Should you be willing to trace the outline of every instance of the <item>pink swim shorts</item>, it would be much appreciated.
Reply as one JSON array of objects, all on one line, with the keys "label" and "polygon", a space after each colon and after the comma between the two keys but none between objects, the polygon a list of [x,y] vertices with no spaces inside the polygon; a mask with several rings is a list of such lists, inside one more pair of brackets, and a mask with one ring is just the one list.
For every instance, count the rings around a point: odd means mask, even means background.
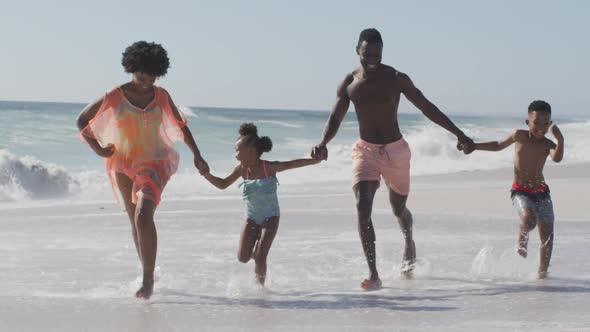
[{"label": "pink swim shorts", "polygon": [[403,139],[385,145],[369,143],[359,139],[355,144],[353,148],[352,155],[353,164],[352,171],[352,182],[353,186],[362,181],[379,181],[382,176],[388,187],[398,194],[405,196],[409,194],[410,176],[410,165],[411,153],[408,143]]}]

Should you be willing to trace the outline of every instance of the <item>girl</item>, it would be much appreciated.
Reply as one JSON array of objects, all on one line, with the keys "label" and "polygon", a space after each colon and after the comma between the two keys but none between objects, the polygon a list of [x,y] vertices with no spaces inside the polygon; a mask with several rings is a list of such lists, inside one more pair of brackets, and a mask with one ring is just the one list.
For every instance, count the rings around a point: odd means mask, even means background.
[{"label": "girl", "polygon": [[260,158],[263,152],[269,152],[272,148],[272,142],[268,136],[258,137],[257,128],[253,123],[245,123],[240,126],[238,139],[235,144],[236,158],[239,162],[230,175],[223,179],[210,174],[207,170],[201,173],[210,183],[220,189],[225,189],[241,177],[245,180],[239,185],[243,187],[243,198],[246,202],[247,212],[247,218],[242,230],[240,240],[238,252],[238,260],[243,263],[247,263],[252,257],[255,262],[255,274],[257,282],[264,286],[267,270],[266,261],[269,251],[278,228],[280,215],[277,193],[277,182],[276,173],[286,170],[320,163],[320,159],[298,159],[284,162],[263,160]]},{"label": "girl", "polygon": [[77,124],[82,137],[97,154],[104,158],[108,175],[115,192],[119,191],[131,224],[134,243],[143,268],[143,279],[141,288],[136,292],[136,297],[148,299],[153,291],[153,277],[157,248],[157,236],[154,220],[154,214],[163,189],[170,178],[177,170],[179,158],[171,140],[184,140],[193,153],[195,166],[201,171],[207,171],[208,165],[203,159],[188,127],[186,120],[176,107],[167,91],[154,85],[156,79],[165,75],[169,66],[169,60],[166,50],[158,44],[139,41],[128,47],[123,54],[122,64],[126,72],[132,74],[132,80],[113,89],[102,98],[86,107],[78,117]]}]

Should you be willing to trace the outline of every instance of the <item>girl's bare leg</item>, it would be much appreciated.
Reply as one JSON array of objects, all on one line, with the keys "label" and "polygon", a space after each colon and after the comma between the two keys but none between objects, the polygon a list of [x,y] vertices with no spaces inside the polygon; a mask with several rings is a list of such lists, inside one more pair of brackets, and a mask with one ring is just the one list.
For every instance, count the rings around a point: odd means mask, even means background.
[{"label": "girl's bare leg", "polygon": [[265,221],[262,227],[262,232],[257,244],[254,252],[253,257],[255,261],[255,272],[257,281],[262,285],[264,285],[266,276],[267,268],[267,258],[274,239],[278,230],[279,222],[279,217],[272,217]]}]

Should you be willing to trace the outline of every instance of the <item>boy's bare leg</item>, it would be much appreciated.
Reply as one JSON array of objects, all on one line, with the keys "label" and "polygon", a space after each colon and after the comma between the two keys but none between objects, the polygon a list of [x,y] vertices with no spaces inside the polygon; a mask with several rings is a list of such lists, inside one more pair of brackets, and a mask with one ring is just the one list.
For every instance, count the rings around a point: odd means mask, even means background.
[{"label": "boy's bare leg", "polygon": [[376,239],[371,217],[373,201],[375,193],[379,185],[379,181],[361,181],[354,186],[353,189],[356,197],[358,221],[358,229],[364,252],[370,272],[369,278],[362,281],[361,283],[361,287],[366,290],[373,290],[381,288],[381,281],[380,281],[376,266],[376,256],[375,241]]},{"label": "boy's bare leg", "polygon": [[274,239],[278,230],[279,222],[279,217],[273,217],[266,221],[262,226],[262,232],[260,237],[256,245],[253,255],[255,262],[255,271],[256,279],[259,284],[264,285],[266,276],[267,266],[267,257],[271,247]]},{"label": "boy's bare leg", "polygon": [[539,234],[541,242],[540,249],[540,260],[538,273],[539,279],[543,279],[547,277],[547,273],[551,258],[553,246],[554,236],[554,230],[553,223],[545,222],[540,220],[538,223]]},{"label": "boy's bare leg", "polygon": [[415,244],[413,238],[413,218],[411,212],[406,208],[406,203],[408,196],[404,196],[397,193],[391,189],[389,189],[389,198],[394,214],[397,218],[405,241],[405,245],[401,270],[401,272],[407,277],[411,279],[416,260],[416,253]]},{"label": "boy's bare leg", "polygon": [[253,257],[253,250],[257,240],[260,237],[261,227],[254,222],[255,221],[247,220],[246,221],[243,226],[238,247],[238,252],[237,254],[239,262],[246,263]]},{"label": "boy's bare leg", "polygon": [[135,223],[137,231],[139,249],[143,267],[143,279],[141,288],[136,293],[136,297],[140,298],[149,299],[153,292],[154,274],[157,250],[157,233],[154,221],[154,215],[156,206],[152,200],[140,197],[137,204],[136,210]]},{"label": "boy's bare leg", "polygon": [[518,240],[518,246],[517,250],[518,254],[524,258],[528,257],[527,256],[528,244],[529,232],[535,228],[536,222],[536,217],[533,211],[529,209],[521,209],[520,214],[520,220]]},{"label": "boy's bare leg", "polygon": [[116,173],[116,179],[118,187],[122,197],[125,208],[129,218],[132,229],[132,233],[133,239],[137,254],[141,262],[141,254],[139,248],[137,230],[135,224],[135,215],[136,205],[132,201],[132,188],[133,184],[130,178],[125,175],[121,173]]}]

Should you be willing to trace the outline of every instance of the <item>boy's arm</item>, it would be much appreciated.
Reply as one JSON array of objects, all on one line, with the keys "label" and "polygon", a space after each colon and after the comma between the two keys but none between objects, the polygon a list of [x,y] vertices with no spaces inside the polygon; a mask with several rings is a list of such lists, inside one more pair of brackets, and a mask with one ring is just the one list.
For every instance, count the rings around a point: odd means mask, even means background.
[{"label": "boy's arm", "polygon": [[[88,125],[91,120],[95,117],[99,110],[103,100],[101,97],[100,99],[89,105],[82,110],[77,119],[77,125],[80,132],[82,132]],[[83,134],[82,136],[89,145],[95,152],[98,155],[106,158],[112,156],[114,152],[114,146],[110,144],[103,148],[95,138]]]},{"label": "boy's arm", "polygon": [[275,161],[269,163],[269,167],[272,171],[276,172],[280,172],[291,169],[303,167],[320,163],[322,160],[311,158],[304,158],[300,159],[297,159],[289,161]]},{"label": "boy's arm", "polygon": [[[208,166],[206,162],[202,157],[200,151],[188,126],[188,124],[181,129],[183,133],[185,143],[193,153],[195,166],[199,171],[203,171],[208,170]],[[178,121],[184,121],[178,110],[169,93],[164,89],[168,97],[169,105],[171,106],[172,112],[175,117]]]},{"label": "boy's arm", "polygon": [[349,109],[350,101],[347,91],[347,87],[351,84],[354,78],[352,74],[349,74],[340,84],[337,89],[337,97],[329,118],[324,128],[321,142],[312,149],[312,158],[327,159],[327,151],[326,146],[335,136],[345,115]]},{"label": "boy's arm", "polygon": [[233,171],[230,175],[223,179],[215,176],[207,172],[207,173],[203,174],[204,177],[212,184],[216,187],[220,189],[225,189],[234,183],[240,176],[241,167],[239,164]]},{"label": "boy's arm", "polygon": [[550,155],[552,159],[554,162],[558,162],[562,161],[564,153],[564,138],[561,132],[557,126],[553,125],[551,128],[551,131],[555,138],[556,138],[557,142],[556,146],[554,148],[550,149]]},{"label": "boy's arm", "polygon": [[467,154],[471,153],[474,149],[473,141],[462,132],[443,112],[439,110],[437,106],[430,102],[414,84],[406,73],[397,73],[402,86],[402,92],[406,98],[426,116],[430,120],[456,136],[458,140],[457,148],[464,151]]},{"label": "boy's arm", "polygon": [[517,135],[517,131],[515,131],[512,133],[502,141],[496,141],[480,143],[475,143],[475,150],[492,151],[500,151],[506,148],[515,142],[515,136]]}]

